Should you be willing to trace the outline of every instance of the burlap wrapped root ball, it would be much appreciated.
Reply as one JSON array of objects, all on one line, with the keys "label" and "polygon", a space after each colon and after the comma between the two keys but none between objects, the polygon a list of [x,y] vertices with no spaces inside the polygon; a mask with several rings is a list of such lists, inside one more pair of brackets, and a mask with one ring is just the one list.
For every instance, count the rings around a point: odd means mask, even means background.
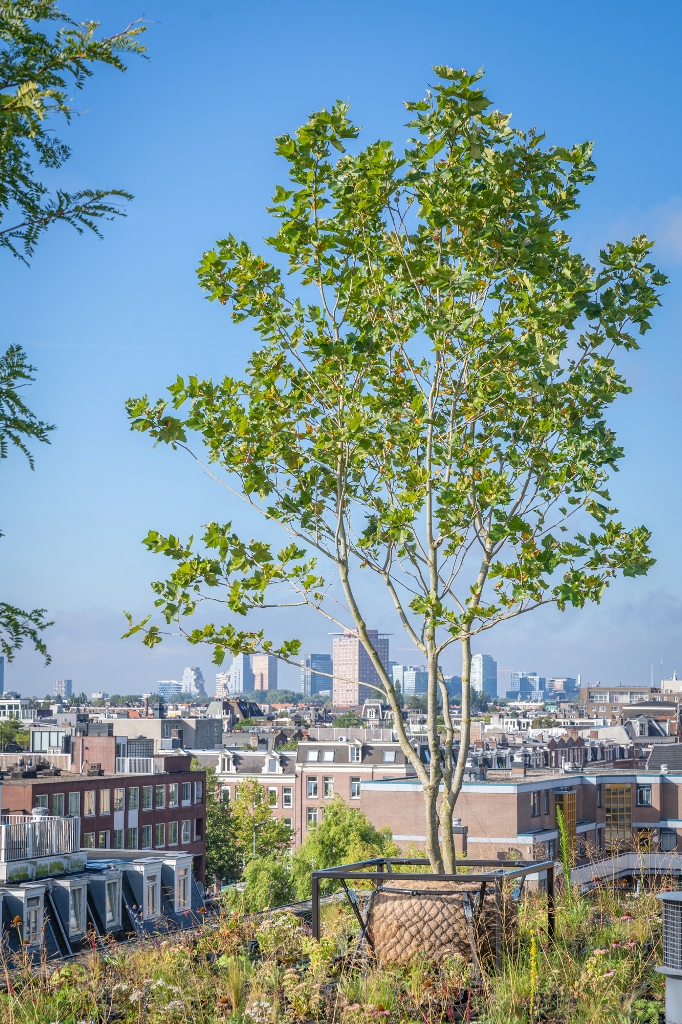
[{"label": "burlap wrapped root ball", "polygon": [[[476,955],[481,961],[496,953],[497,900],[495,892],[487,888],[480,914],[476,898],[480,890],[480,883],[425,881],[398,881],[400,876],[377,892],[370,911],[368,930],[373,940],[375,954],[381,963],[408,964],[417,954],[437,961],[446,955],[458,954],[472,961],[471,933],[464,907],[462,893],[470,894],[473,911],[472,929]],[[518,927],[517,906],[510,894],[503,892],[501,900],[502,940],[504,948],[508,950],[514,945]],[[446,890],[452,890],[452,894],[442,895]],[[395,892],[391,889],[411,891]]]}]

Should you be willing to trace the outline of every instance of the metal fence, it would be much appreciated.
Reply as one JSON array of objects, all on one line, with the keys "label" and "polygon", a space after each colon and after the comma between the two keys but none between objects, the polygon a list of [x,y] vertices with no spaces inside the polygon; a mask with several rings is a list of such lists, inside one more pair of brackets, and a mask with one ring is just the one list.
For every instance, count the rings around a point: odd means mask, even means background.
[{"label": "metal fence", "polygon": [[80,818],[44,817],[37,819],[22,815],[7,815],[0,818],[0,862],[6,862],[74,853],[80,849]]}]

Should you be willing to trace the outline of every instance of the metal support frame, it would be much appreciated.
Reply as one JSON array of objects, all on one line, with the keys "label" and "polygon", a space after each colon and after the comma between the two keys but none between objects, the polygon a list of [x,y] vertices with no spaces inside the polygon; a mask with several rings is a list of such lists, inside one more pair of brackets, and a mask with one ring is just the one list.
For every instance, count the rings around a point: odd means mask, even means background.
[{"label": "metal support frame", "polygon": [[[382,888],[385,881],[392,881],[391,892],[420,895],[424,890],[393,888],[397,881],[431,881],[454,882],[467,885],[473,882],[481,884],[478,912],[482,909],[487,885],[494,887],[496,902],[496,932],[495,953],[498,969],[502,966],[503,937],[502,932],[502,899],[503,883],[517,878],[523,880],[530,874],[546,870],[547,914],[548,937],[551,941],[555,936],[554,860],[525,861],[465,859],[457,862],[457,868],[495,868],[486,872],[446,874],[394,871],[394,866],[426,866],[430,863],[426,858],[393,858],[377,858],[312,872],[312,936],[319,940],[321,932],[320,903],[320,883],[327,879],[340,879],[348,901],[361,926],[361,938],[366,936],[373,947],[372,937],[368,933],[369,912],[374,894]],[[356,899],[352,898],[347,884],[349,880],[371,881],[375,886],[364,918]],[[452,889],[437,891],[430,889],[428,895],[452,895],[457,891]]]}]

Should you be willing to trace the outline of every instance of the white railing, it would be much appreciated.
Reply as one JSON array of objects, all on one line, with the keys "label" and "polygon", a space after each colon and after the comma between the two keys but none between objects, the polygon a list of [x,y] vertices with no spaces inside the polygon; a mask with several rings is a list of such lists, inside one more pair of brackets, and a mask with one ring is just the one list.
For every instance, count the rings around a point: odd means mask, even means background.
[{"label": "white railing", "polygon": [[36,819],[26,815],[8,815],[2,817],[0,825],[0,862],[5,862],[73,853],[80,849],[80,818],[45,817]]},{"label": "white railing", "polygon": [[154,757],[116,757],[116,774],[157,774],[162,772],[161,766],[156,763]]}]

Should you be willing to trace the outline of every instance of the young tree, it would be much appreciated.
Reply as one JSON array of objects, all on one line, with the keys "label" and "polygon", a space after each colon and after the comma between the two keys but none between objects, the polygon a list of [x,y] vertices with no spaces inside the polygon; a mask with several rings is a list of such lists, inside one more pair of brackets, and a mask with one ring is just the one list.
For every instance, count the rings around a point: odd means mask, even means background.
[{"label": "young tree", "polygon": [[[58,10],[56,0],[0,0],[0,246],[27,263],[33,254],[38,237],[53,223],[66,222],[82,234],[86,227],[99,235],[97,221],[126,215],[119,202],[133,197],[122,190],[84,190],[71,194],[59,189],[53,195],[36,177],[35,164],[55,171],[70,157],[70,149],[55,136],[50,124],[53,115],[61,115],[68,123],[76,112],[69,99],[69,89],[81,90],[95,63],[106,64],[124,72],[123,53],[144,54],[140,38],[146,27],[136,22],[112,37],[96,39],[97,22],[77,23]],[[28,438],[49,443],[50,425],[37,419],[22,400],[17,389],[33,382],[31,367],[21,346],[10,346],[0,360],[0,459],[8,457],[8,441],[24,452],[33,470],[33,458],[27,446]],[[0,649],[10,662],[26,640],[50,663],[42,633],[49,625],[44,608],[26,611],[10,603],[0,601]],[[11,219],[9,227],[4,224],[8,213]]]},{"label": "young tree", "polygon": [[[619,349],[636,349],[666,280],[648,260],[651,243],[642,237],[605,246],[596,269],[574,250],[563,226],[595,172],[590,143],[550,147],[541,135],[512,128],[509,117],[494,110],[479,84],[480,75],[437,66],[438,79],[423,101],[407,104],[415,137],[400,158],[385,140],[350,155],[344,147],[359,134],[343,102],[314,114],[296,133],[277,139],[277,152],[289,163],[289,186],[277,188],[271,209],[280,226],[268,243],[276,254],[272,263],[230,235],[202,258],[198,278],[211,299],[230,307],[235,322],[249,321],[261,338],[242,379],[177,379],[165,400],[131,399],[132,428],[187,451],[192,432],[208,449],[209,472],[290,535],[291,543],[277,554],[260,542],[242,543],[228,525],[209,524],[202,538],[204,550],[152,531],[145,544],[178,562],[168,582],[154,584],[161,613],[191,642],[213,644],[216,663],[229,652],[267,650],[289,659],[299,648],[293,640],[276,648],[257,630],[247,631],[224,619],[193,630],[183,623],[201,600],[222,600],[233,615],[282,602],[281,588],[289,584],[292,604],[308,605],[360,637],[382,682],[402,748],[422,783],[426,808],[426,849],[434,871],[454,870],[453,813],[463,777],[470,736],[472,636],[544,605],[580,607],[599,600],[614,577],[643,575],[652,564],[646,528],[625,529],[610,504],[606,479],[623,454],[604,416],[612,401],[630,391],[614,360]],[[424,765],[409,743],[392,680],[368,636],[367,621],[376,614],[376,588],[367,588],[366,577],[372,574],[428,667],[427,703],[430,762]],[[456,644],[462,651],[462,722],[457,755],[441,656]],[[162,640],[161,628],[148,620],[135,626],[150,647]],[[343,596],[320,578],[314,559],[329,561]],[[437,724],[440,692],[445,722],[443,748]]]}]

